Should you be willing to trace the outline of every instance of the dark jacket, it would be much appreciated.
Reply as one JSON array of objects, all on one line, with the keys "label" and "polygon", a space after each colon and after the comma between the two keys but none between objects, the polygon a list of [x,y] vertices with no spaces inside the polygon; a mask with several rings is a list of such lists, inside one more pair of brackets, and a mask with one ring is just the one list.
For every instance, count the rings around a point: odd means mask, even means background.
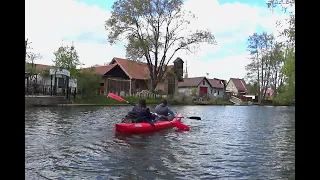
[{"label": "dark jacket", "polygon": [[139,115],[142,122],[147,122],[153,119],[153,117],[151,113],[150,112],[149,108],[146,108],[138,109],[137,105],[135,105],[132,110],[134,112],[138,114]]},{"label": "dark jacket", "polygon": [[170,115],[170,117],[174,117],[174,114],[172,110],[166,105],[162,103],[158,105],[157,105],[155,109],[155,113],[162,116],[168,116],[169,113]]}]

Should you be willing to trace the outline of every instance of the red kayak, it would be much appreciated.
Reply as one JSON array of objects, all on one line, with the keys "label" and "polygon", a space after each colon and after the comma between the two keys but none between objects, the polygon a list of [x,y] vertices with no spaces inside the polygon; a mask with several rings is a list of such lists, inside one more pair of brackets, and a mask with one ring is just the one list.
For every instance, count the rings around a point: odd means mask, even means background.
[{"label": "red kayak", "polygon": [[155,126],[150,125],[152,124],[146,123],[120,123],[115,125],[115,130],[116,132],[127,133],[142,133],[153,132],[158,131],[164,129],[168,129],[174,127],[175,127],[174,123],[180,123],[181,119],[181,115],[179,114],[171,121],[163,121],[155,122],[154,124]]}]

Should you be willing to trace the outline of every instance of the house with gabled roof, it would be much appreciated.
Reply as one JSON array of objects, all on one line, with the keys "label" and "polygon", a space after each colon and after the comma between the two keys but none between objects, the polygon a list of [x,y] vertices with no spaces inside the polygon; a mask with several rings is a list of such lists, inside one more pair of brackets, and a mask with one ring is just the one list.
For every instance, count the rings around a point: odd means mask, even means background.
[{"label": "house with gabled roof", "polygon": [[[88,68],[84,68],[84,70],[89,69],[93,69],[97,73],[103,76],[103,82],[101,83],[102,91],[105,94],[109,92],[116,93],[124,92],[127,95],[134,94],[143,90],[147,90],[150,80],[150,72],[147,63],[141,62],[120,58],[114,57],[110,63],[106,66],[97,66]],[[181,64],[183,65],[183,61],[179,58],[177,58],[173,65],[167,66],[165,73],[162,80],[157,84],[156,90],[160,91],[164,94],[173,95],[178,93],[178,85],[179,77],[182,76]]]},{"label": "house with gabled roof", "polygon": [[228,96],[235,96],[240,97],[247,94],[248,93],[248,89],[247,85],[244,80],[245,79],[235,78],[230,78],[230,79],[227,84],[226,89],[226,93],[230,95]]},{"label": "house with gabled roof", "polygon": [[178,88],[179,93],[185,95],[189,96],[192,95],[193,91],[195,91],[197,96],[202,97],[207,96],[205,97],[210,97],[215,96],[221,98],[223,98],[224,94],[224,85],[221,80],[214,78],[215,79],[211,79],[204,77],[193,77],[189,78],[184,78],[183,81],[178,83]]},{"label": "house with gabled roof", "polygon": [[212,94],[216,94],[217,97],[224,98],[224,97],[226,90],[226,86],[225,82],[224,84],[225,80],[214,78],[212,79],[208,79],[210,83],[212,86]]}]

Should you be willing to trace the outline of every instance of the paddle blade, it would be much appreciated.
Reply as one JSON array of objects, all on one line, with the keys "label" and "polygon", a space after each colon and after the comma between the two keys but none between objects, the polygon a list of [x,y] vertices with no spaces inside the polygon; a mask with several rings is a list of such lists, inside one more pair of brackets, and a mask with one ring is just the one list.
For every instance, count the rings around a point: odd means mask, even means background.
[{"label": "paddle blade", "polygon": [[186,125],[176,121],[171,123],[174,125],[172,126],[174,126],[179,130],[189,131],[190,129],[190,127]]},{"label": "paddle blade", "polygon": [[201,117],[192,116],[187,118],[191,119],[201,120]]},{"label": "paddle blade", "polygon": [[116,95],[112,93],[108,93],[108,95],[107,96],[118,101],[123,102],[127,102],[127,101],[119,96]]}]

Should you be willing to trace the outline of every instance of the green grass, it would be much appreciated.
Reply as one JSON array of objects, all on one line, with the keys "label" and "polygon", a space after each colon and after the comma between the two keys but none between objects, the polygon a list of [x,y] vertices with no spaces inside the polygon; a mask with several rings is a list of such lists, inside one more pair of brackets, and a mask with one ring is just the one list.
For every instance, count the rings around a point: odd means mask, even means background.
[{"label": "green grass", "polygon": [[[83,98],[77,97],[74,103],[77,104],[95,104],[108,105],[125,104],[127,103],[120,102],[113,99],[109,98],[105,96],[95,96],[93,97]],[[161,99],[147,98],[146,99],[147,104],[159,104],[161,103]],[[137,103],[140,98],[129,97],[125,97],[123,98],[131,103]]]}]

